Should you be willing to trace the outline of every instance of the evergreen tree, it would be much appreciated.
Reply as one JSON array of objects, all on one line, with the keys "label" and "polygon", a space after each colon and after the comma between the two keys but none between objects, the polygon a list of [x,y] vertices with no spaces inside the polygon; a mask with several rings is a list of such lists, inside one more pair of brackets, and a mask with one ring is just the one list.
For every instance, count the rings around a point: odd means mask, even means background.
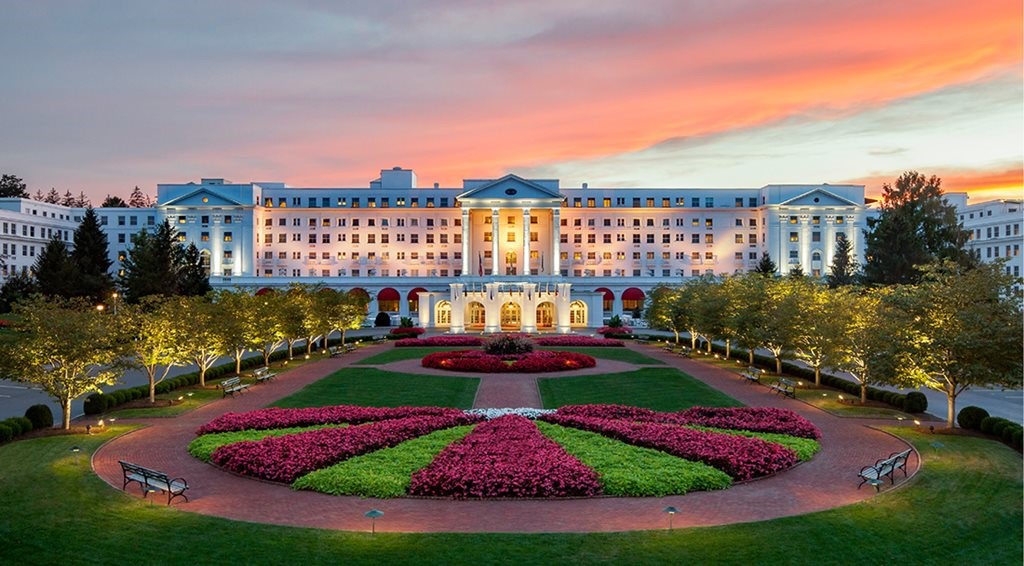
[{"label": "evergreen tree", "polygon": [[143,297],[151,295],[179,295],[179,274],[184,255],[182,247],[175,237],[176,230],[166,220],[151,234],[144,229],[137,234],[133,245],[128,251],[126,259],[122,263],[124,274],[119,281],[119,285],[124,289],[126,301],[137,302]]},{"label": "evergreen tree", "polygon": [[67,207],[72,207],[75,205],[76,199],[68,189],[61,199],[60,204]]},{"label": "evergreen tree", "polygon": [[754,273],[758,273],[766,277],[770,277],[774,276],[777,270],[777,266],[776,265],[767,252],[763,252],[759,262],[753,271]]},{"label": "evergreen tree", "polygon": [[135,186],[130,195],[128,203],[129,207],[134,208],[146,208],[152,205],[148,196],[144,194],[138,186]]},{"label": "evergreen tree", "polygon": [[801,278],[806,275],[803,270],[801,264],[797,264],[793,267],[792,267],[788,273],[788,276],[794,278]]},{"label": "evergreen tree", "polygon": [[51,187],[50,191],[48,192],[42,200],[47,203],[54,204],[60,204],[61,200],[61,197],[59,193],[55,188]]},{"label": "evergreen tree", "polygon": [[26,299],[32,295],[39,292],[38,284],[28,273],[16,272],[8,277],[0,289],[0,312],[10,312],[14,303]]},{"label": "evergreen tree", "polygon": [[128,208],[128,204],[124,200],[117,196],[107,195],[105,199],[100,206],[102,208]]},{"label": "evergreen tree", "polygon": [[203,296],[212,290],[208,276],[202,263],[202,256],[194,243],[190,243],[184,250],[182,257],[182,264],[179,271],[179,294],[186,296]]},{"label": "evergreen tree", "polygon": [[830,267],[830,272],[827,278],[829,287],[832,288],[853,284],[856,280],[856,276],[859,266],[857,262],[852,259],[852,245],[848,238],[843,233],[837,235],[832,265]]},{"label": "evergreen tree", "polygon": [[91,208],[91,202],[89,198],[85,195],[84,191],[80,191],[80,194],[75,201],[74,206],[81,208]]},{"label": "evergreen tree", "polygon": [[75,276],[75,270],[69,256],[68,249],[65,243],[57,237],[50,240],[37,258],[33,268],[34,274],[40,290],[44,295],[51,296],[71,297],[73,295]]},{"label": "evergreen tree", "polygon": [[958,224],[955,208],[944,200],[939,177],[933,176],[928,178],[917,172],[910,171],[900,176],[894,186],[884,185],[881,212],[877,218],[869,218],[866,234],[866,263],[864,267],[866,281],[884,284],[917,283],[922,273],[919,267],[938,261],[949,259],[968,267],[978,262],[965,248],[969,233]]},{"label": "evergreen tree", "polygon": [[74,233],[74,249],[70,256],[76,272],[76,289],[73,295],[87,297],[96,302],[102,302],[114,291],[114,283],[109,273],[112,263],[109,257],[107,237],[101,228],[95,210],[87,207],[81,223]]},{"label": "evergreen tree", "polygon": [[0,198],[30,198],[26,185],[22,179],[14,175],[8,174],[3,174],[0,178]]}]

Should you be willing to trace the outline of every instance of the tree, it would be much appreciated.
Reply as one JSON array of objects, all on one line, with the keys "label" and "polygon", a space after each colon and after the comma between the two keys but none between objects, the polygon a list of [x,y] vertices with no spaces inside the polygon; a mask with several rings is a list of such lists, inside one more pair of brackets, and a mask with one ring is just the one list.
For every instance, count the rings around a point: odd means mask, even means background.
[{"label": "tree", "polygon": [[1003,262],[985,264],[970,270],[950,261],[924,268],[921,284],[900,288],[894,297],[901,317],[910,327],[905,353],[894,362],[897,373],[904,380],[943,392],[947,397],[947,427],[954,428],[957,396],[972,387],[998,386],[1020,388],[1022,384],[1022,361],[1024,356],[1021,297],[1017,279],[1005,273]]},{"label": "tree", "polygon": [[[672,287],[664,285],[657,285],[647,296],[644,318],[652,329],[669,331],[673,332],[676,344],[679,344],[679,334],[686,329],[687,320],[681,308],[680,291],[679,287]],[[621,327],[621,318],[618,323]]]},{"label": "tree", "polygon": [[126,300],[136,302],[145,296],[158,294],[169,295],[179,294],[180,290],[179,274],[184,254],[181,245],[177,242],[174,229],[166,219],[152,235],[144,229],[137,234],[133,245],[128,251],[127,256],[122,263],[124,274],[118,282],[125,292]]},{"label": "tree", "polygon": [[118,355],[113,345],[112,328],[101,313],[83,300],[50,299],[38,296],[14,306],[21,320],[15,340],[3,342],[0,346],[0,362],[4,365],[7,375],[15,380],[36,385],[56,400],[62,411],[62,427],[70,430],[71,402],[90,392],[101,391],[101,386],[115,384],[117,374],[110,369]]},{"label": "tree", "polygon": [[274,292],[252,297],[251,307],[246,319],[254,347],[258,351],[263,355],[265,367],[270,365],[270,356],[275,350],[286,342],[285,328],[280,313],[285,307],[285,299]]},{"label": "tree", "polygon": [[233,357],[236,364],[235,373],[241,373],[241,361],[244,354],[252,348],[255,341],[250,334],[252,326],[247,319],[252,310],[253,295],[241,290],[232,290],[222,289],[213,292],[213,302],[218,323],[215,329],[224,351]]},{"label": "tree", "polygon": [[366,312],[367,302],[365,297],[349,293],[330,293],[334,297],[328,297],[326,293],[321,293],[324,304],[326,316],[326,330],[324,348],[330,334],[336,330],[340,332],[342,345],[344,344],[347,330],[359,329]]},{"label": "tree", "polygon": [[292,283],[289,287],[288,291],[283,294],[282,308],[278,315],[288,348],[288,356],[291,360],[294,355],[294,344],[307,334],[305,313],[306,309],[305,302],[310,300],[306,287],[302,284]]},{"label": "tree", "polygon": [[899,338],[902,334],[899,317],[888,308],[887,298],[892,288],[876,288],[858,289],[851,287],[844,287],[831,292],[837,315],[836,319],[842,323],[835,349],[832,367],[850,374],[861,387],[861,403],[867,403],[867,387],[872,384],[888,383],[897,384],[892,375],[892,365],[886,361],[892,358],[898,350]]},{"label": "tree", "polygon": [[8,174],[3,174],[0,178],[0,198],[30,198],[26,185],[22,179],[14,175]]},{"label": "tree", "polygon": [[91,208],[91,200],[85,195],[84,191],[80,191],[79,195],[76,199],[73,206],[80,208]]},{"label": "tree", "polygon": [[787,275],[794,278],[801,278],[807,276],[803,270],[801,264],[797,264],[791,267]]},{"label": "tree", "polygon": [[215,330],[220,322],[217,309],[207,297],[191,296],[183,296],[176,299],[176,309],[178,317],[189,322],[189,331],[182,338],[182,347],[186,354],[187,359],[196,365],[199,371],[199,385],[205,387],[205,381],[206,373],[220,357],[226,353],[220,334]]},{"label": "tree", "polygon": [[916,283],[921,277],[921,266],[947,259],[969,266],[977,264],[976,258],[964,248],[970,234],[958,224],[955,208],[944,200],[939,177],[933,176],[928,178],[917,172],[911,171],[903,174],[896,181],[895,186],[883,184],[883,200],[879,216],[868,220],[868,228],[865,232],[866,240],[866,262],[864,268],[866,281],[879,284]]},{"label": "tree", "polygon": [[76,202],[75,198],[68,189],[65,194],[61,199],[60,204],[67,207],[74,207]]},{"label": "tree", "polygon": [[728,278],[724,283],[725,287],[725,293],[728,298],[730,306],[729,311],[731,316],[728,324],[735,336],[738,344],[748,350],[748,363],[753,365],[755,351],[762,343],[764,339],[764,334],[763,330],[767,322],[769,307],[766,287],[771,279],[758,273],[752,272],[748,274]]},{"label": "tree", "polygon": [[112,263],[109,258],[107,237],[101,228],[95,210],[87,207],[81,223],[74,233],[74,249],[69,256],[76,273],[76,283],[73,295],[88,298],[95,302],[103,302],[114,291],[114,283],[109,273]]},{"label": "tree", "polygon": [[189,321],[180,315],[177,302],[163,296],[155,295],[146,297],[137,304],[127,304],[122,307],[118,322],[123,333],[123,341],[126,357],[125,361],[128,366],[142,369],[146,372],[149,386],[149,403],[155,403],[155,386],[168,375],[171,368],[188,361],[190,352],[185,346],[187,336],[191,330]]},{"label": "tree", "polygon": [[44,202],[52,204],[60,204],[61,200],[61,197],[59,193],[55,188],[51,187],[50,191],[41,199],[43,203]]},{"label": "tree", "polygon": [[23,272],[14,272],[4,283],[0,290],[0,312],[10,312],[14,304],[19,301],[27,298],[34,294],[39,292],[38,285],[33,277]]},{"label": "tree", "polygon": [[778,268],[767,252],[763,252],[759,262],[753,271],[766,277],[771,277],[775,275]]},{"label": "tree", "polygon": [[181,259],[181,265],[178,274],[178,291],[181,295],[190,296],[203,296],[209,293],[212,289],[206,269],[203,265],[202,256],[195,244],[190,242],[183,252]]},{"label": "tree", "polygon": [[818,283],[809,283],[800,289],[800,308],[796,313],[795,327],[798,331],[794,341],[794,352],[797,358],[802,360],[815,371],[815,385],[821,386],[821,368],[830,366],[836,355],[836,346],[842,338],[844,324],[841,318],[844,314],[838,303],[832,300],[834,294]]},{"label": "tree", "polygon": [[66,244],[55,236],[47,244],[36,259],[33,269],[40,291],[47,296],[74,297],[75,270],[70,258]]},{"label": "tree", "polygon": [[832,288],[853,284],[856,280],[856,276],[859,269],[859,265],[853,258],[853,253],[852,244],[847,237],[842,233],[838,233],[836,239],[835,248],[829,274],[827,277],[829,287]]},{"label": "tree", "polygon": [[134,208],[147,208],[152,206],[152,202],[148,195],[144,194],[138,186],[135,186],[130,195],[128,203],[129,207]]},{"label": "tree", "polygon": [[801,311],[802,290],[806,284],[804,278],[769,279],[765,284],[767,310],[762,329],[762,345],[772,353],[776,363],[776,373],[781,375],[782,357],[792,349],[800,332],[797,320],[797,314]]},{"label": "tree", "polygon": [[124,200],[117,196],[113,196],[108,194],[100,206],[102,208],[128,208],[128,204]]}]

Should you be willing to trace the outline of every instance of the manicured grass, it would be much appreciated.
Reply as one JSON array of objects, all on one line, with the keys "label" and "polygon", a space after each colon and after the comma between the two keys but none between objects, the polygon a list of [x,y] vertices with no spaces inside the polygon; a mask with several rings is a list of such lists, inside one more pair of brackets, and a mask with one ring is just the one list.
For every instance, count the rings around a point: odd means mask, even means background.
[{"label": "manicured grass", "polygon": [[[863,406],[859,404],[859,398],[831,389],[797,389],[797,395],[798,399],[840,417],[870,418],[879,419],[890,419],[895,421],[901,418],[909,422],[919,417],[887,406],[883,407],[869,405]],[[846,402],[840,403],[839,398],[840,394]]]},{"label": "manicured grass", "polygon": [[[99,434],[32,439],[0,446],[0,495],[5,515],[0,524],[0,564],[58,563],[107,564],[118,562],[191,565],[244,562],[248,564],[519,563],[680,563],[749,564],[857,564],[903,562],[918,564],[976,563],[1017,565],[1021,564],[1024,510],[1021,455],[999,443],[979,438],[922,434],[906,428],[894,428],[890,431],[910,440],[922,455],[926,466],[909,485],[845,508],[764,522],[709,528],[590,534],[403,534],[338,532],[231,521],[204,516],[122,495],[88,471],[89,458],[99,445],[127,429],[119,425]],[[166,542],[169,532],[184,535],[181,543]],[[74,445],[83,449],[77,456],[68,451]],[[654,504],[651,513],[660,513],[660,506]]]},{"label": "manicured grass", "polygon": [[319,425],[304,427],[295,427],[265,430],[247,430],[208,434],[197,437],[189,444],[187,449],[192,456],[205,462],[209,462],[212,454],[219,447],[237,442],[258,440],[269,437],[283,436],[289,434],[332,427],[344,427],[349,425],[341,424],[339,425]]},{"label": "manicured grass", "polygon": [[428,465],[448,445],[464,437],[475,427],[469,425],[440,430],[405,442],[393,447],[354,457],[330,467],[315,471],[299,478],[293,484],[294,488],[318,491],[335,495],[353,495],[382,498],[400,497],[406,494],[410,484],[412,474]]},{"label": "manicured grass", "polygon": [[802,461],[810,460],[821,448],[820,443],[812,439],[792,436],[783,434],[763,432],[759,432],[696,426],[689,426],[689,428],[747,437],[757,438],[784,446],[795,452],[798,458]]},{"label": "manicured grass", "polygon": [[650,408],[661,411],[678,411],[694,406],[729,407],[743,405],[734,399],[673,368],[644,368],[626,373],[558,378],[539,378],[538,382],[544,407],[553,408],[573,404],[619,404]]},{"label": "manicured grass", "polygon": [[[176,400],[180,397],[184,397],[181,403],[167,406],[142,407],[113,409],[98,416],[107,419],[111,417],[123,418],[173,417],[196,408],[223,397],[223,392],[219,389],[188,388],[176,390],[166,394],[156,395],[157,400]],[[192,392],[192,397],[187,396]]]},{"label": "manicured grass", "polygon": [[337,405],[345,404],[378,407],[411,406],[439,406],[461,408],[471,408],[480,379],[476,378],[403,374],[383,371],[375,368],[360,368],[343,369],[307,386],[294,394],[276,401],[273,406],[290,408]]},{"label": "manicured grass", "polygon": [[[569,347],[537,347],[536,349],[556,351],[572,351],[588,355],[595,358],[613,360],[642,365],[664,365],[663,362],[626,348],[608,347],[575,348]],[[472,350],[481,348],[465,347],[410,347],[392,348],[360,361],[358,365],[378,365],[410,359],[418,359],[432,353],[455,350]]]},{"label": "manicured grass", "polygon": [[660,451],[631,445],[595,433],[537,421],[536,425],[546,436],[561,445],[567,452],[598,473],[604,494],[620,496],[661,496],[683,494],[691,491],[729,488],[732,482],[730,476],[708,465],[675,457]]}]

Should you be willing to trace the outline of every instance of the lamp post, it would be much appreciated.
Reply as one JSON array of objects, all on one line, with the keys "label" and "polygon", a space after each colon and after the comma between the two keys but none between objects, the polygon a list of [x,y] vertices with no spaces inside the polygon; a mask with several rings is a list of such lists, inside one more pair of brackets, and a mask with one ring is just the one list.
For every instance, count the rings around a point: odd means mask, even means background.
[{"label": "lamp post", "polygon": [[672,530],[673,528],[673,516],[679,511],[673,506],[668,506],[662,510],[669,515],[669,529]]},{"label": "lamp post", "polygon": [[372,509],[363,514],[367,517],[371,519],[371,534],[375,534],[375,519],[384,515],[384,513],[376,509]]},{"label": "lamp post", "polygon": [[112,301],[113,311],[114,315],[117,315],[117,304],[119,296],[119,295],[116,291],[112,293]]}]

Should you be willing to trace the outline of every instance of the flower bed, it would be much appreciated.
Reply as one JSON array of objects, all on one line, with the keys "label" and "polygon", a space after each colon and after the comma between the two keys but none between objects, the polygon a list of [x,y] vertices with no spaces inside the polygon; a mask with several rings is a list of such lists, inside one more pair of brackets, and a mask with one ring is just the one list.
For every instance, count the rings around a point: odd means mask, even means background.
[{"label": "flower bed", "polygon": [[418,416],[380,421],[363,425],[343,428],[329,428],[277,437],[270,437],[257,441],[246,441],[219,447],[211,456],[212,462],[232,472],[272,481],[289,483],[309,472],[332,465],[347,458],[372,451],[397,445],[402,442],[437,430],[475,422],[480,419],[458,410],[456,415],[436,416]]},{"label": "flower bed", "polygon": [[291,427],[275,429],[261,430],[251,429],[247,430],[206,434],[193,439],[187,447],[188,452],[194,457],[205,462],[210,462],[212,454],[222,446],[244,441],[254,441],[273,436],[282,436],[330,427],[343,427],[349,425],[341,424],[330,424],[328,425],[317,425],[306,427]]},{"label": "flower bed", "polygon": [[757,407],[725,408],[721,407],[695,407],[676,413],[661,413],[649,409],[619,405],[593,404],[560,407],[557,414],[587,417],[621,419],[644,422],[678,424],[782,434],[811,439],[820,439],[822,433],[814,425],[793,411],[785,409]]},{"label": "flower bed", "polygon": [[475,336],[461,335],[456,335],[452,336],[434,336],[426,338],[408,338],[395,341],[395,347],[454,347],[477,346],[482,346],[484,342],[481,338]]},{"label": "flower bed", "polygon": [[520,497],[535,497],[539,498],[598,495],[601,488],[596,473],[570,455],[558,444],[542,435],[532,421],[521,416],[507,415],[479,425],[469,435],[442,451],[431,464],[413,475],[409,490],[412,495],[445,496],[457,498]]},{"label": "flower bed", "polygon": [[425,329],[421,327],[397,327],[390,330],[389,334],[396,336],[403,336],[407,335],[414,338],[425,333]]},{"label": "flower bed", "polygon": [[531,373],[565,371],[596,366],[596,361],[593,357],[573,352],[537,351],[526,354],[498,356],[475,350],[463,350],[450,352],[436,352],[422,358],[421,365],[428,368],[477,373]]},{"label": "flower bed", "polygon": [[207,423],[198,429],[197,435],[255,429],[260,430],[310,426],[328,424],[356,424],[389,419],[398,419],[413,416],[455,416],[465,414],[461,410],[442,407],[402,407],[386,408],[339,405],[337,406],[286,409],[280,408],[266,408],[243,413],[227,413]]},{"label": "flower bed", "polygon": [[540,346],[557,347],[624,347],[624,343],[620,340],[588,337],[589,336],[567,335],[561,336],[547,336],[534,339],[535,343]]},{"label": "flower bed", "polygon": [[521,416],[530,419],[536,419],[540,416],[546,414],[552,414],[557,411],[553,409],[547,409],[527,408],[524,407],[520,408],[488,408],[472,409],[466,410],[467,413],[477,415],[489,420],[510,414]]},{"label": "flower bed", "polygon": [[797,461],[797,455],[790,449],[755,438],[695,430],[670,424],[650,423],[636,423],[627,421],[557,414],[540,417],[543,421],[598,433],[636,445],[660,450],[681,458],[702,462],[723,471],[736,479],[745,480],[771,474],[793,466]]},{"label": "flower bed", "polygon": [[607,326],[603,326],[597,329],[596,333],[603,335],[625,335],[632,334],[632,328],[627,326],[621,326],[613,327]]}]

